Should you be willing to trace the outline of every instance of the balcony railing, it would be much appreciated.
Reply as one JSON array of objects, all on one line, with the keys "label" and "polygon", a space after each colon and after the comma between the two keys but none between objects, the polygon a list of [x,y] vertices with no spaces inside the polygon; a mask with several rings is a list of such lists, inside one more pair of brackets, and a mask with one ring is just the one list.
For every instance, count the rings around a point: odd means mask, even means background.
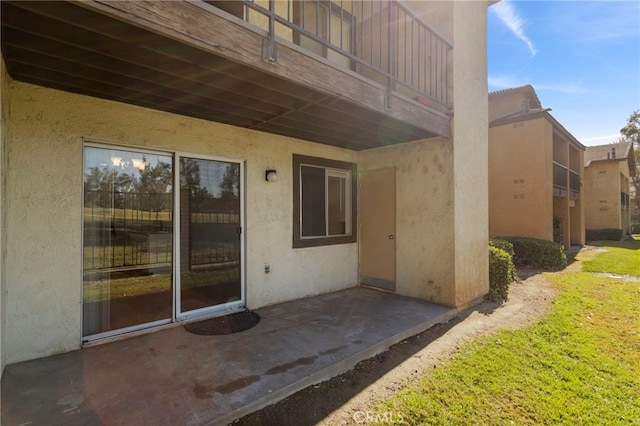
[{"label": "balcony railing", "polygon": [[570,195],[572,199],[577,199],[579,198],[580,190],[581,183],[580,174],[572,170],[569,170],[569,177]]},{"label": "balcony railing", "polygon": [[560,196],[565,197],[567,196],[568,182],[568,178],[567,173],[568,169],[566,167],[554,162],[553,165],[553,180],[554,196]]},{"label": "balcony railing", "polygon": [[558,163],[554,162],[553,165],[553,180],[554,196],[566,197],[568,195],[574,200],[579,198],[581,182],[580,174]]},{"label": "balcony railing", "polygon": [[620,193],[621,197],[621,206],[624,208],[629,208],[630,206],[630,198],[629,194],[622,192]]},{"label": "balcony railing", "polygon": [[267,31],[268,37],[263,47],[264,60],[277,64],[277,46],[274,41],[276,37],[292,42],[309,52],[321,56],[340,67],[344,67],[386,86],[390,90],[396,90],[421,102],[426,98],[447,107],[451,108],[449,54],[453,46],[448,41],[419,17],[410,7],[393,0],[303,0],[243,0],[234,2],[226,1],[209,1],[207,2]]}]

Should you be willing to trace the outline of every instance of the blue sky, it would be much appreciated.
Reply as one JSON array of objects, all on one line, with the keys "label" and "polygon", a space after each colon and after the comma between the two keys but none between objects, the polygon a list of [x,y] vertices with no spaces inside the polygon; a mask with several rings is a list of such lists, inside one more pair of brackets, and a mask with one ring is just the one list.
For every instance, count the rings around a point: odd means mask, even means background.
[{"label": "blue sky", "polygon": [[585,145],[597,145],[615,142],[620,135],[619,131],[633,111],[640,109],[640,0],[614,1],[543,1],[503,0],[489,8],[488,27],[488,58],[489,90],[493,91],[530,84],[534,87],[543,107],[552,109],[551,114],[570,132]]}]

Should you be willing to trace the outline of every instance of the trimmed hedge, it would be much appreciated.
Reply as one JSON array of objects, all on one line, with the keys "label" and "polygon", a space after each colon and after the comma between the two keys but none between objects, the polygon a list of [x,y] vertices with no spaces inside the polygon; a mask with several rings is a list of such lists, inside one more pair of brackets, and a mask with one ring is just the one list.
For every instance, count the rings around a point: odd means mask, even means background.
[{"label": "trimmed hedge", "polygon": [[514,254],[514,249],[513,244],[506,240],[502,239],[490,239],[489,242],[489,246],[491,247],[495,247],[501,249],[505,251],[513,258]]},{"label": "trimmed hedge", "polygon": [[510,254],[506,251],[494,245],[490,241],[489,248],[489,281],[490,287],[489,292],[485,297],[485,299],[496,302],[502,302],[508,300],[509,285],[514,279],[514,274],[515,268]]},{"label": "trimmed hedge", "polygon": [[604,240],[617,241],[621,241],[623,234],[623,230],[614,228],[604,228],[602,229],[587,229],[585,232],[587,241],[600,241]]},{"label": "trimmed hedge", "polygon": [[551,270],[560,270],[567,266],[567,257],[561,244],[550,241],[524,237],[499,237],[499,239],[505,240],[513,244],[514,254],[513,261],[516,266],[521,266]]}]

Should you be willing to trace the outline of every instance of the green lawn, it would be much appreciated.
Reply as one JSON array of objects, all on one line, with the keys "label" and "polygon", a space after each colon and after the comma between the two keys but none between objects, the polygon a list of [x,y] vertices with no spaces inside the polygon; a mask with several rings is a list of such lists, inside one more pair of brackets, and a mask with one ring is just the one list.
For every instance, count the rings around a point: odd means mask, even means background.
[{"label": "green lawn", "polygon": [[[522,330],[504,330],[492,336],[476,340],[469,344],[450,362],[421,378],[417,384],[387,401],[378,408],[381,418],[402,418],[406,424],[469,425],[515,424],[520,425],[623,425],[640,424],[640,283],[600,277],[584,272],[548,275],[549,279],[561,290],[548,315],[534,325]],[[599,254],[596,259],[604,257],[597,271],[627,273],[640,271],[640,260],[633,244],[627,248],[625,243],[606,243],[610,252]]]},{"label": "green lawn", "polygon": [[[170,291],[172,287],[172,279],[171,275],[165,274],[158,274],[149,276],[97,281],[85,281],[83,285],[83,299],[84,303],[103,301],[109,299],[142,295],[166,291]],[[186,274],[182,276],[181,288],[183,289],[215,285],[218,284],[239,279],[238,269],[219,269],[221,270],[208,271]]]},{"label": "green lawn", "polygon": [[607,252],[601,253],[593,259],[583,262],[583,270],[590,272],[606,272],[618,274],[640,276],[640,241],[621,241],[619,242],[607,241],[595,243],[596,246],[604,248]]}]

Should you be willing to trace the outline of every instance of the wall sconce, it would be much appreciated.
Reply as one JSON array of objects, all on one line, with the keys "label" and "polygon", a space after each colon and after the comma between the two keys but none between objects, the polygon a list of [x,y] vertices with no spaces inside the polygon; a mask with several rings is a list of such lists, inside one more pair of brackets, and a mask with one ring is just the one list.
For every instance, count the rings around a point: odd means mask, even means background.
[{"label": "wall sconce", "polygon": [[278,179],[277,171],[273,169],[270,169],[265,171],[265,180],[269,182],[276,182]]}]

